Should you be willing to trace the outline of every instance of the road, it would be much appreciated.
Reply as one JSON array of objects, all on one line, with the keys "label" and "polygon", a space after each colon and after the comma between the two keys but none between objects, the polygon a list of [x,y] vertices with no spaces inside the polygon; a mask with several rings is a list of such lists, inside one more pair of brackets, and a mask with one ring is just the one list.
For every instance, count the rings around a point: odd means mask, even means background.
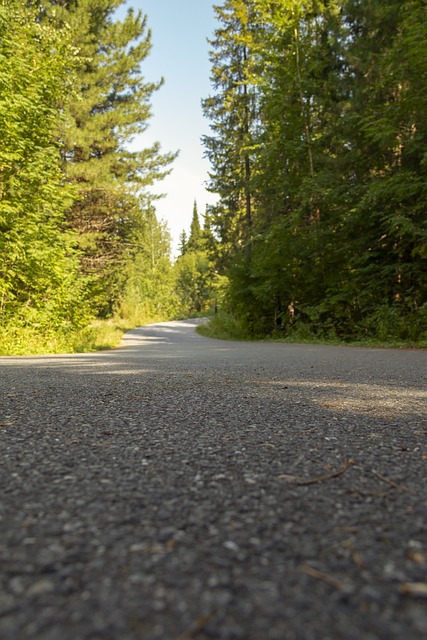
[{"label": "road", "polygon": [[403,640],[421,639],[427,636],[426,434],[427,430],[426,391],[427,355],[425,351],[217,341],[201,337],[194,332],[195,320],[154,325],[127,333],[122,347],[108,352],[42,357],[0,358],[1,412],[0,416],[1,476],[0,547],[0,637],[4,640]]}]

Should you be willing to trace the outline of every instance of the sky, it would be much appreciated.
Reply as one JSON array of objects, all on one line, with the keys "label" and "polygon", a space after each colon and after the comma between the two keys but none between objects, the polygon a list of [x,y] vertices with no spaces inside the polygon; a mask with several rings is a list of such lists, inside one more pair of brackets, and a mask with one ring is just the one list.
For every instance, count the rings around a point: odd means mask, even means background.
[{"label": "sky", "polygon": [[152,50],[140,67],[146,81],[159,81],[163,76],[165,83],[151,98],[153,116],[148,129],[141,137],[135,137],[131,148],[144,148],[156,141],[160,142],[163,152],[179,152],[179,157],[174,161],[172,174],[156,184],[150,191],[155,194],[164,192],[167,196],[156,202],[157,218],[166,222],[172,237],[173,253],[177,252],[180,234],[184,229],[188,234],[193,212],[193,204],[196,199],[199,214],[203,214],[207,204],[215,202],[216,196],[206,191],[206,183],[208,179],[209,161],[203,157],[204,151],[200,136],[209,133],[209,123],[202,115],[201,100],[212,93],[210,81],[209,45],[206,38],[211,38],[216,27],[212,2],[208,0],[128,0],[118,12],[119,19],[131,6],[147,15],[148,26],[152,32]]}]

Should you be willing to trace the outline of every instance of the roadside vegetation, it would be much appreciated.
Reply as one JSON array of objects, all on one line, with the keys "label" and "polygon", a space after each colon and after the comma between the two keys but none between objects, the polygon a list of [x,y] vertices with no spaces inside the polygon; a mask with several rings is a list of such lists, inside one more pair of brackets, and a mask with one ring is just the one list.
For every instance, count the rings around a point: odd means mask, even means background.
[{"label": "roadside vegetation", "polygon": [[206,152],[212,165],[210,188],[219,195],[219,203],[210,210],[211,229],[218,242],[215,252],[216,270],[229,278],[226,311],[228,320],[215,320],[212,326],[225,323],[245,336],[333,340],[348,342],[375,341],[396,344],[423,344],[427,339],[427,229],[426,148],[427,44],[421,20],[425,9],[423,0],[333,0],[327,3],[314,0],[225,0],[215,9],[219,25],[211,41],[212,95],[204,100],[205,115],[210,121],[212,134],[205,137]]},{"label": "roadside vegetation", "polygon": [[114,17],[121,0],[28,0],[0,0],[0,352],[0,356],[85,351],[116,347],[124,330],[154,321],[208,315],[213,319],[198,330],[214,337],[400,346],[427,346],[426,112],[427,46],[423,25],[424,0],[294,0],[225,0],[214,7],[219,25],[210,41],[212,94],[202,101],[212,132],[202,140],[211,165],[209,189],[218,195],[218,203],[200,215],[195,201],[190,231],[182,233],[179,257],[172,259],[169,231],[158,218],[151,188],[171,171],[176,152],[163,152],[157,143],[129,151],[129,143],[137,133],[142,141],[151,117],[151,98],[163,82],[144,78],[144,62],[151,50],[151,36],[144,13],[130,10],[121,22]]},{"label": "roadside vegetation", "polygon": [[223,309],[208,318],[207,322],[197,327],[196,331],[201,335],[215,339],[245,341],[269,341],[289,343],[334,345],[339,346],[352,346],[386,348],[410,348],[427,349],[427,339],[413,341],[409,340],[391,338],[389,334],[384,334],[383,338],[374,337],[367,335],[351,340],[345,340],[325,331],[314,330],[307,326],[300,325],[293,331],[288,331],[285,335],[281,330],[269,335],[248,333],[245,324],[230,313]]}]

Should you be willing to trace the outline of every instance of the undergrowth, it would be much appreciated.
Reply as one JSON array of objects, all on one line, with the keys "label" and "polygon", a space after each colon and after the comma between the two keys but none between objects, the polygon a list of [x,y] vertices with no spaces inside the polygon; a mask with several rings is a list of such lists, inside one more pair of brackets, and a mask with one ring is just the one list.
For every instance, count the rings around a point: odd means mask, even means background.
[{"label": "undergrowth", "polygon": [[[44,329],[43,333],[31,326],[7,326],[0,329],[0,356],[25,356],[93,352],[115,348],[120,345],[124,333],[136,327],[156,321],[166,320],[163,318],[130,318],[117,317],[107,320],[95,320],[82,329],[62,333]],[[357,346],[365,347],[412,348],[427,348],[427,340],[411,341],[392,339],[382,339],[366,336],[345,340],[332,334],[319,336],[312,331],[307,325],[301,324],[284,335],[281,331],[269,336],[261,335],[250,335],[244,323],[240,320],[227,312],[221,310],[216,314],[210,317],[208,322],[198,326],[196,330],[200,335],[216,339],[240,341],[274,341],[286,343],[297,343]]]},{"label": "undergrowth", "polygon": [[136,327],[169,319],[161,316],[152,317],[144,313],[133,313],[127,317],[118,314],[109,319],[94,319],[85,327],[73,330],[57,330],[35,326],[29,324],[21,325],[12,324],[0,327],[0,356],[32,356],[54,354],[63,354],[93,352],[119,347],[124,333]]},{"label": "undergrowth", "polygon": [[0,334],[0,356],[26,356],[86,352],[90,352],[117,347],[120,343],[124,332],[129,328],[125,325],[111,320],[96,320],[86,327],[74,331],[60,332],[48,329],[41,331],[36,327],[26,326],[11,326],[3,327]]},{"label": "undergrowth", "polygon": [[207,337],[225,340],[252,341],[270,341],[287,343],[318,344],[342,346],[353,346],[387,348],[427,348],[427,338],[419,341],[408,340],[379,338],[374,336],[368,336],[354,337],[348,340],[338,337],[332,333],[321,335],[313,332],[309,326],[301,324],[289,330],[286,334],[278,331],[268,336],[249,333],[244,323],[231,314],[221,310],[215,315],[210,317],[208,322],[196,328],[199,334]]}]

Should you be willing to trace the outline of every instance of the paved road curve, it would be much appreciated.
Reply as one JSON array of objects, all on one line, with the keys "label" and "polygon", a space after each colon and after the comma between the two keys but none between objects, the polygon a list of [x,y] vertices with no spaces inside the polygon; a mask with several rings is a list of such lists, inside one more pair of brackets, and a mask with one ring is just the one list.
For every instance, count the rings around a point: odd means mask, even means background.
[{"label": "paved road curve", "polygon": [[427,635],[426,434],[426,352],[214,341],[197,336],[192,321],[155,325],[129,333],[122,348],[98,354],[31,358],[0,358],[1,411],[0,630],[1,640],[383,640],[421,639]]}]

